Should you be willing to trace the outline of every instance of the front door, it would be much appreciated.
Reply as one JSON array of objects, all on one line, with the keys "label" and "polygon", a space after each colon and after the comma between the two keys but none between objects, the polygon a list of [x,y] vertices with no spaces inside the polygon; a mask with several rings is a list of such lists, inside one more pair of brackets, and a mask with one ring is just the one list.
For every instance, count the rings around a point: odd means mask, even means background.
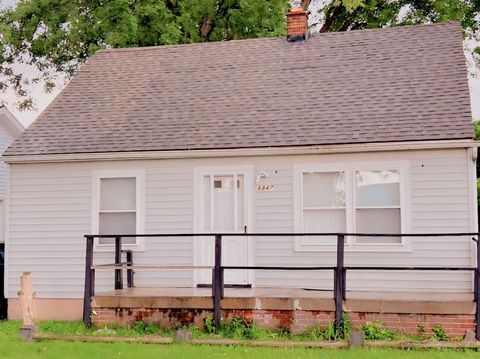
[{"label": "front door", "polygon": [[[249,171],[224,171],[220,170],[200,171],[196,177],[198,194],[197,209],[197,230],[201,233],[246,233],[249,228],[249,213],[248,209],[250,186],[250,176]],[[222,240],[222,264],[226,266],[248,266],[250,262],[249,257],[249,239],[244,236],[225,236]],[[214,265],[214,237],[196,237],[195,255],[196,265]],[[249,274],[247,270],[226,270],[224,274],[224,285],[249,285]],[[197,273],[196,281],[198,285],[212,284],[212,271],[199,269]]]}]

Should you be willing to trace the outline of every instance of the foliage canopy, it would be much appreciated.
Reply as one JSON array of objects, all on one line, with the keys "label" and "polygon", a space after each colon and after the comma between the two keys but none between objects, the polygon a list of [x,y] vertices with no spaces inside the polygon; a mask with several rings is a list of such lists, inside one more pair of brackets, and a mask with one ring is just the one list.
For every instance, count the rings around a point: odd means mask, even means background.
[{"label": "foliage canopy", "polygon": [[[19,99],[18,106],[23,110],[35,106],[28,90],[30,83],[42,83],[46,91],[51,91],[55,85],[53,80],[60,74],[70,78],[97,49],[108,47],[128,47],[215,41],[285,35],[285,15],[290,5],[288,0],[19,0],[15,8],[6,9],[0,12],[0,90],[13,89]],[[322,22],[318,28],[320,32],[335,31],[435,22],[450,20],[461,20],[466,36],[474,39],[478,34],[478,17],[480,10],[480,0],[330,0],[319,11]],[[320,0],[302,0],[303,6],[313,8]],[[31,70],[21,72],[18,68]]]}]

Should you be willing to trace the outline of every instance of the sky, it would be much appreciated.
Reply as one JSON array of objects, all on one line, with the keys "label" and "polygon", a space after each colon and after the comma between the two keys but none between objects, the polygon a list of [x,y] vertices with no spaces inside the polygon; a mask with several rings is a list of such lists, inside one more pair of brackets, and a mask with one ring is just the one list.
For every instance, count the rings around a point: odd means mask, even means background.
[{"label": "sky", "polygon": [[[23,125],[27,126],[31,124],[35,119],[48,105],[60,91],[64,84],[64,81],[59,81],[55,90],[51,93],[45,93],[41,85],[33,86],[30,89],[33,97],[36,103],[36,109],[33,111],[20,111],[15,107],[16,99],[14,93],[11,91],[0,95],[7,103],[7,107],[20,121]],[[467,43],[465,45],[468,65],[470,74],[469,79],[469,85],[471,98],[472,112],[472,117],[475,119],[480,119],[480,70],[474,67],[472,59],[468,56],[469,52],[468,49],[475,45]],[[0,9],[13,5],[18,0],[0,0]],[[311,15],[310,24],[318,23],[322,20]],[[313,6],[321,7],[324,0],[312,1]],[[312,7],[310,10],[312,14],[319,13]],[[19,70],[23,72],[30,69],[20,67]]]}]

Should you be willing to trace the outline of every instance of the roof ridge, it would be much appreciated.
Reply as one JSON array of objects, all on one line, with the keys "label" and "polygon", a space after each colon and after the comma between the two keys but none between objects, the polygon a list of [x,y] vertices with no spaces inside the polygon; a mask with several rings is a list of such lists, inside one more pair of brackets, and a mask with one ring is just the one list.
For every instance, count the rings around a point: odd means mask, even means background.
[{"label": "roof ridge", "polygon": [[[190,46],[212,46],[220,44],[225,44],[245,42],[270,41],[286,40],[286,37],[277,36],[265,37],[261,37],[244,39],[226,40],[203,42],[196,42],[180,44],[170,44],[146,46],[140,47],[114,48],[106,48],[98,50],[95,54],[107,54],[115,52],[126,52],[149,51],[157,51],[164,48],[178,48]],[[424,24],[400,25],[396,25],[388,27],[376,28],[359,29],[344,31],[317,33],[312,35],[307,39],[312,39],[330,36],[347,36],[356,33],[376,32],[383,31],[398,31],[407,29],[429,27],[448,26],[446,25],[460,24],[460,20],[450,20],[444,22]]]}]

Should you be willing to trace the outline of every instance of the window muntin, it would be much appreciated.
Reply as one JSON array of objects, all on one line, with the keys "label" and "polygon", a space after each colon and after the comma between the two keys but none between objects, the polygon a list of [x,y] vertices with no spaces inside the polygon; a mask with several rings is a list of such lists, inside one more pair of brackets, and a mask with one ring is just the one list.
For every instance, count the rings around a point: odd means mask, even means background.
[{"label": "window muntin", "polygon": [[[398,170],[363,170],[354,172],[355,192],[355,231],[358,233],[375,233],[394,234],[401,233],[400,179],[400,175]],[[356,236],[356,244],[401,244],[401,237],[364,237]]]},{"label": "window muntin", "polygon": [[[304,172],[302,175],[302,231],[306,233],[333,233],[346,231],[346,197],[345,172]],[[307,236],[303,238],[303,243],[307,245],[312,244],[332,245],[337,242],[335,236]]]},{"label": "window muntin", "polygon": [[[138,212],[137,205],[137,181],[136,177],[117,177],[113,178],[99,178],[99,195],[98,228],[99,234],[133,234],[137,233],[137,216]],[[98,243],[102,245],[107,244],[114,244],[114,238],[100,238]],[[122,239],[122,244],[136,244],[136,238],[127,238]]]}]

